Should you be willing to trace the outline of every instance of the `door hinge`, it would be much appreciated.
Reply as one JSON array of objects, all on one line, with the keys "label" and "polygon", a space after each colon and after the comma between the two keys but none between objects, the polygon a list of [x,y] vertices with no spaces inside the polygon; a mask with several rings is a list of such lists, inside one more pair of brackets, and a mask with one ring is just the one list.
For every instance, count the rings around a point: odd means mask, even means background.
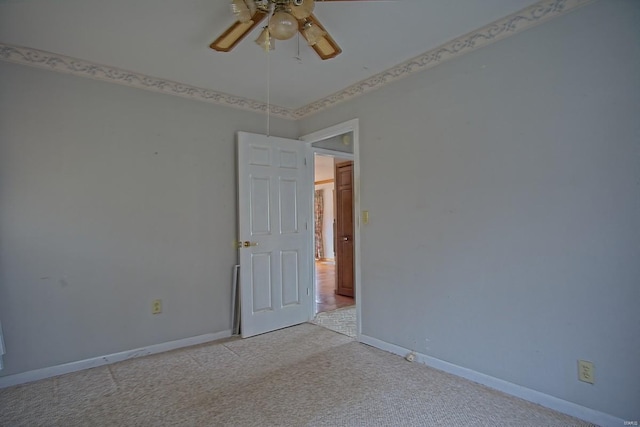
[{"label": "door hinge", "polygon": [[307,296],[311,295],[310,294],[310,290],[311,289],[307,288]]},{"label": "door hinge", "polygon": [[305,156],[304,160],[304,164],[306,167],[307,163],[307,159]]}]

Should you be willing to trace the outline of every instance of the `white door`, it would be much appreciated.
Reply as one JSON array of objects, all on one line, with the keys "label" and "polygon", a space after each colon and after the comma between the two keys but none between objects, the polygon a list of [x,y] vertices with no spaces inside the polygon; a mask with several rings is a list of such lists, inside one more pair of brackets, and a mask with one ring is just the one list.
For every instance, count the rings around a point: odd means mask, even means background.
[{"label": "white door", "polygon": [[311,303],[311,284],[308,228],[309,208],[306,197],[305,145],[299,141],[242,132],[238,132],[239,214],[240,267],[241,333],[243,338],[302,323],[308,320]]}]

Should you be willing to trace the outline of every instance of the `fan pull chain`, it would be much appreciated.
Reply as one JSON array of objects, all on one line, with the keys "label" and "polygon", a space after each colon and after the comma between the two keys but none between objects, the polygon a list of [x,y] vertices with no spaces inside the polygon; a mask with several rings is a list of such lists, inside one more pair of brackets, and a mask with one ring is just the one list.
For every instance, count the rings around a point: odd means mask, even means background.
[{"label": "fan pull chain", "polygon": [[[267,111],[267,131],[266,133],[268,138],[270,135],[270,55],[270,45],[267,50],[267,107],[266,105]],[[269,45],[270,43],[270,35],[269,37]]]},{"label": "fan pull chain", "polygon": [[[268,138],[270,135],[270,55],[272,39],[270,32],[268,32],[268,38],[266,51],[267,55],[267,104],[266,108],[267,118],[267,131],[266,133]],[[267,29],[271,21],[272,14],[270,9],[269,16],[267,22]]]},{"label": "fan pull chain", "polygon": [[297,35],[297,55],[295,58],[299,64],[302,64],[302,59],[300,55],[300,32],[298,32]]}]

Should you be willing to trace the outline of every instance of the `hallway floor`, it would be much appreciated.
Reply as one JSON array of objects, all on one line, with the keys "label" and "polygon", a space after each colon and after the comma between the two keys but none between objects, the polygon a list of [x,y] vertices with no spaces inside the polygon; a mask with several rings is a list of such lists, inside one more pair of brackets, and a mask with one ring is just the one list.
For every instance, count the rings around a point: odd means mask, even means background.
[{"label": "hallway floor", "polygon": [[335,310],[341,308],[351,306],[355,304],[354,298],[335,294],[336,272],[336,266],[334,261],[316,261],[316,282],[317,286],[316,293],[316,309],[318,313]]}]

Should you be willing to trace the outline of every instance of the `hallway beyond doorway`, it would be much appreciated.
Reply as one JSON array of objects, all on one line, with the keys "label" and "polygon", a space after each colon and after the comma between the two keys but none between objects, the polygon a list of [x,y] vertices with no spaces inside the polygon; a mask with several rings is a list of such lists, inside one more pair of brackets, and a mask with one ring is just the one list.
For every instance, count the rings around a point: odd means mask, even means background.
[{"label": "hallway beyond doorway", "polygon": [[354,305],[355,301],[353,297],[348,297],[335,294],[335,283],[336,266],[334,261],[322,261],[316,260],[316,296],[315,300],[317,313],[329,311]]}]

